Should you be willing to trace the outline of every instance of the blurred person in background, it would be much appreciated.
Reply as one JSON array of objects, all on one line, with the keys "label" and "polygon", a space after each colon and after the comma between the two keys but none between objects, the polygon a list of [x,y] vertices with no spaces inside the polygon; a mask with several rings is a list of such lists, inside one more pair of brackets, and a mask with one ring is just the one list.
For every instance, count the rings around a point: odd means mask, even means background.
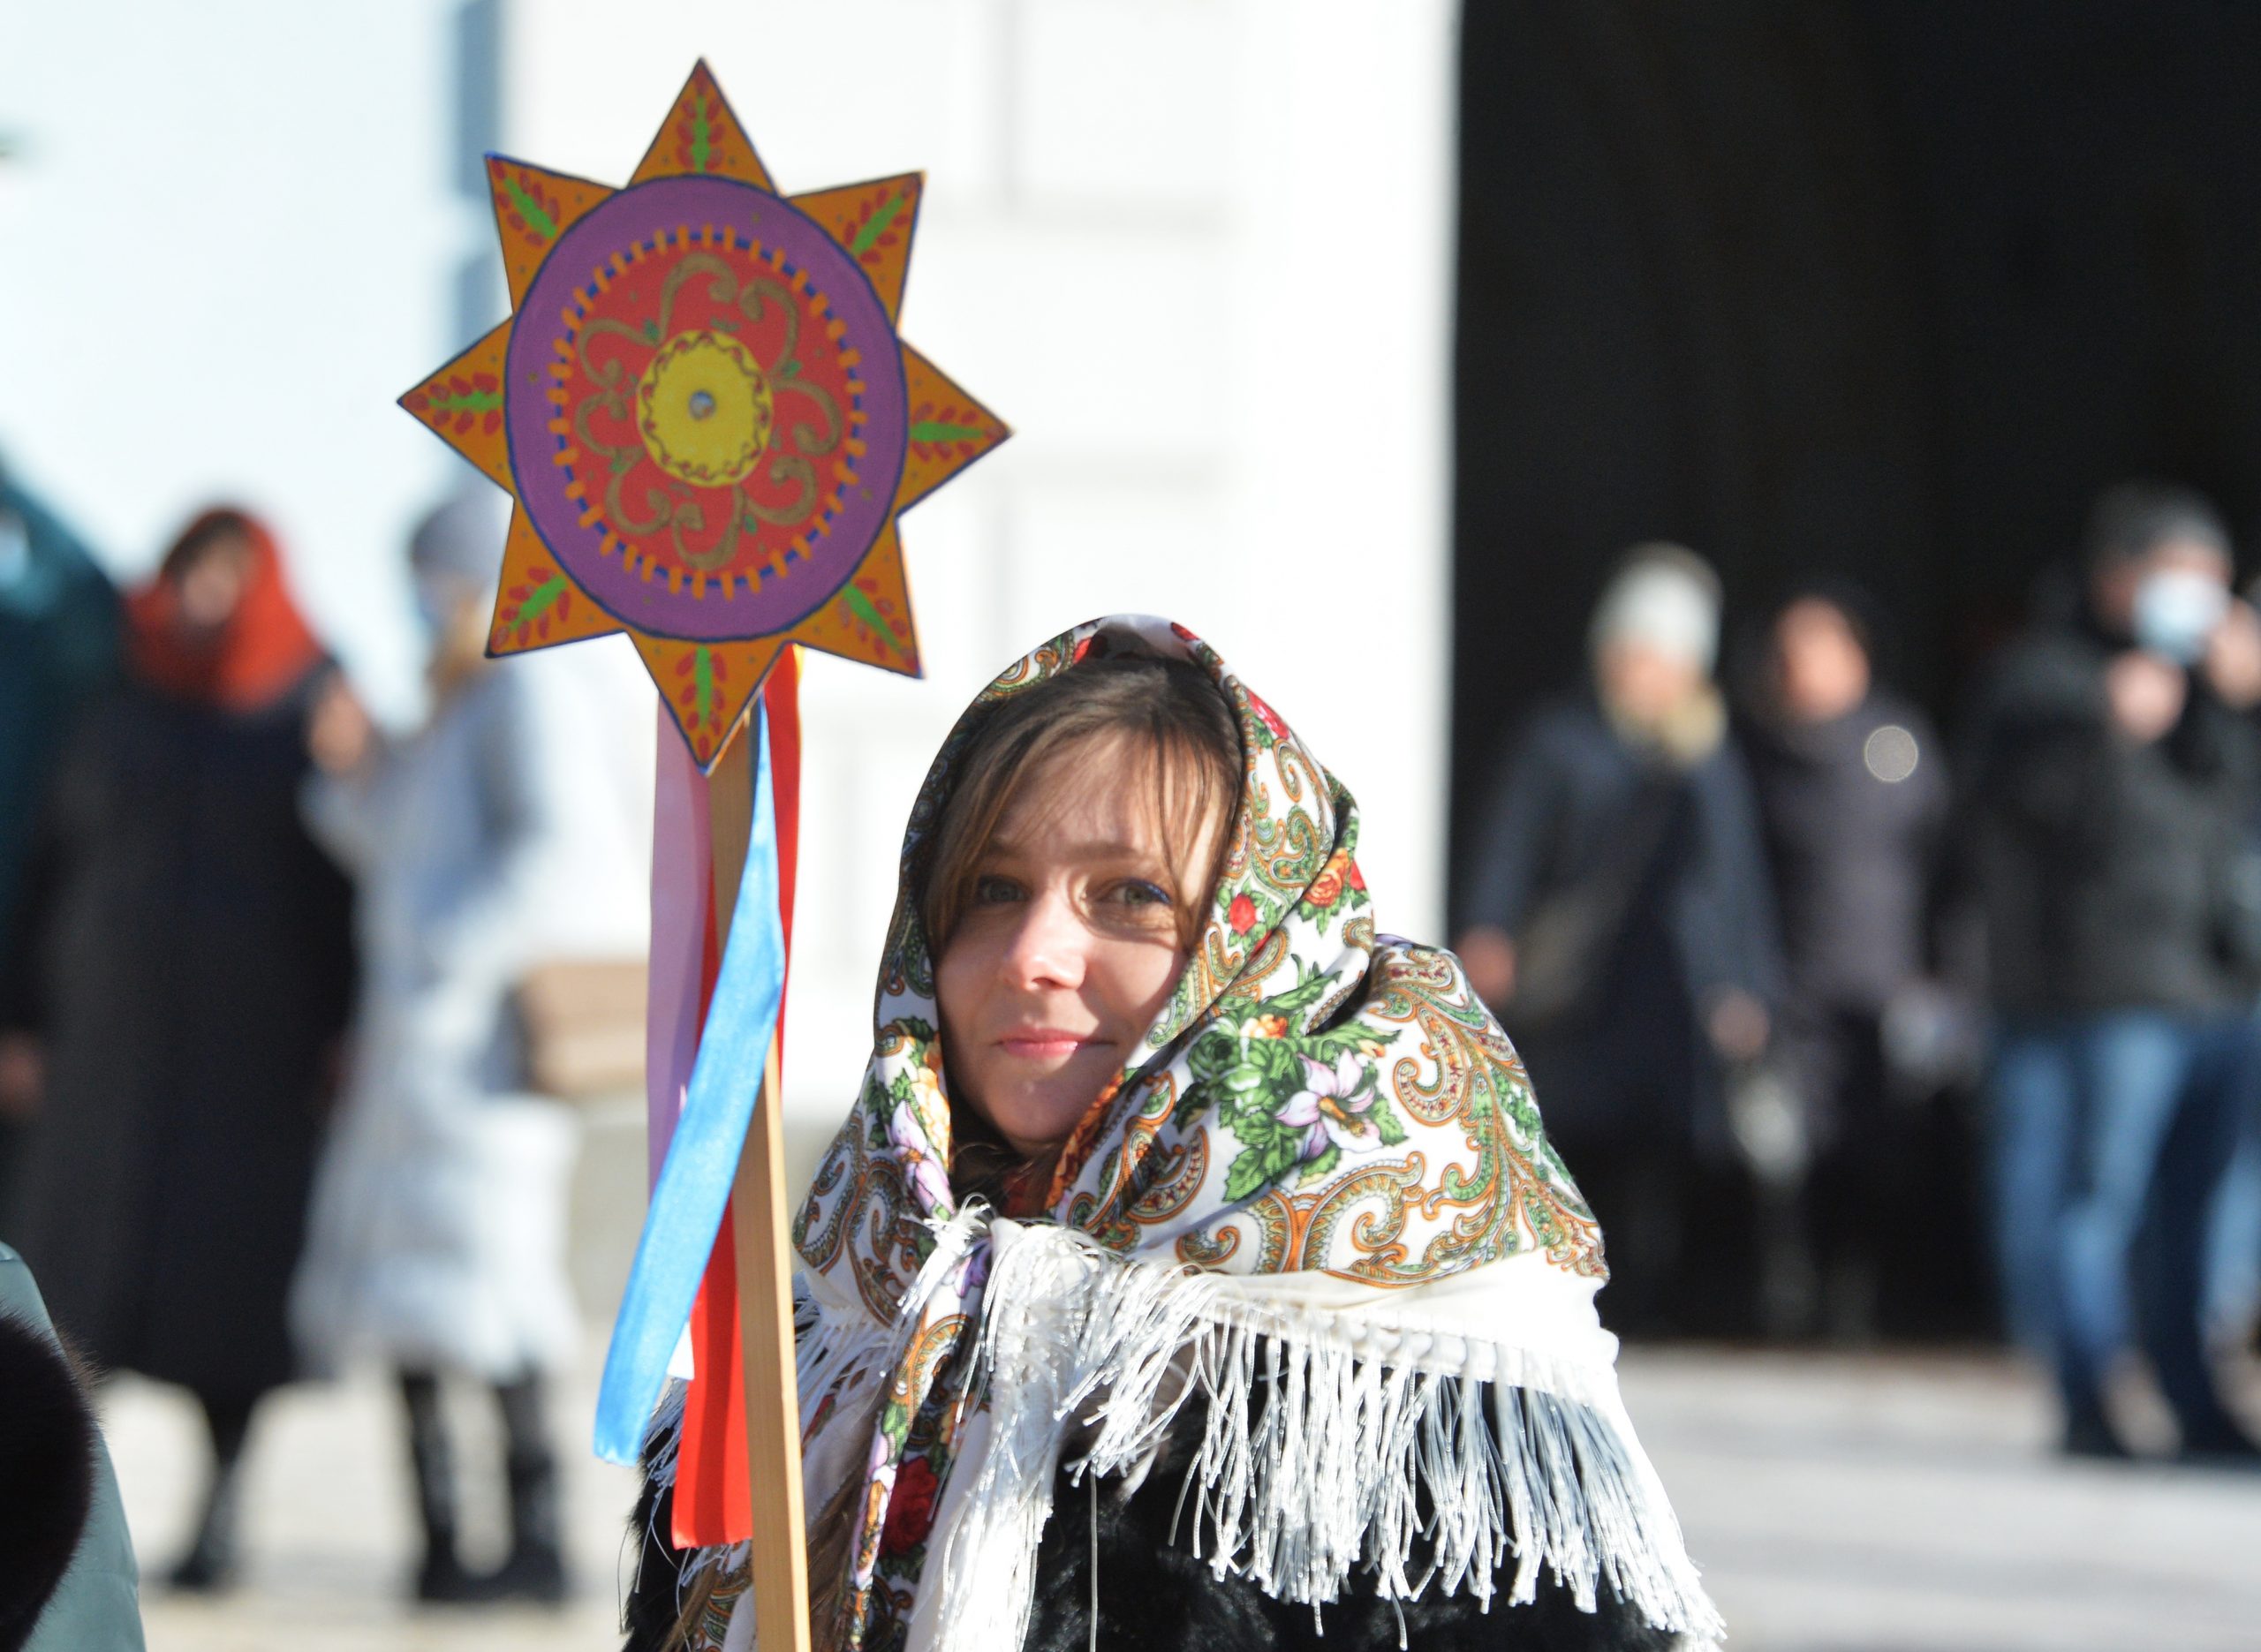
[{"label": "blurred person in background", "polygon": [[1985,915],[1987,986],[1998,1024],[1993,1075],[1993,1181],[2007,1312],[2015,1336],[2054,1367],[2063,1409],[2062,1449],[2076,1455],[2128,1455],[2106,1407],[2107,1377],[2140,1331],[2189,1459],[2253,1458],[2257,1452],[2217,1396],[2202,1334],[2208,1217],[2255,1075],[2250,1006],[2255,947],[2235,890],[2241,846],[2255,806],[2257,740],[2245,715],[2261,698],[2261,618],[2231,596],[2231,542],[2212,506],[2188,489],[2128,483],[2100,496],[2087,524],[2084,598],[2077,612],[2011,646],[1977,703],[1969,753],[1977,894]]},{"label": "blurred person in background", "polygon": [[[116,666],[117,622],[116,592],[77,539],[0,465],[0,960],[8,956],[17,895],[49,776],[73,720],[86,700],[108,683]],[[11,1170],[40,1086],[35,1041],[0,1036],[0,1183]]]},{"label": "blurred person in background", "polygon": [[256,1402],[293,1373],[284,1304],[299,1247],[321,1113],[335,1079],[352,993],[351,888],[300,824],[297,793],[308,768],[308,706],[334,670],[290,596],[273,537],[248,514],[223,509],[196,518],[126,608],[126,679],[89,709],[64,751],[36,833],[0,1021],[37,1041],[44,1078],[6,1233],[40,1274],[57,1326],[103,1368],[125,1368],[191,1389],[204,1410],[215,1464],[193,1547],[171,1575],[181,1588],[216,1588],[234,1577],[240,1464]]},{"label": "blurred person in background", "polygon": [[[2236,1128],[2231,1158],[2216,1200],[2204,1309],[2210,1339],[2225,1353],[2251,1354],[2261,1334],[2261,1082],[2250,1087]],[[2261,954],[2261,793],[2257,793],[2233,886],[2240,924],[2254,953]],[[2244,595],[2248,607],[2261,607],[2261,578],[2248,583]],[[2248,712],[2248,721],[2261,729],[2261,705]]]},{"label": "blurred person in background", "polygon": [[[397,1374],[424,1541],[414,1590],[425,1601],[563,1597],[556,1462],[548,1431],[545,1378],[574,1354],[578,1332],[565,1268],[567,1202],[578,1127],[564,1106],[529,1092],[514,992],[539,954],[546,907],[573,898],[563,852],[570,837],[571,710],[523,665],[496,670],[485,655],[504,530],[490,499],[472,496],[442,508],[418,529],[409,552],[412,578],[431,640],[429,720],[412,738],[388,747],[341,684],[316,711],[314,750],[324,773],[308,790],[309,820],[358,878],[363,990],[355,1064],[322,1163],[305,1257],[293,1294],[293,1325],[318,1369],[374,1358]],[[505,1428],[511,1542],[499,1571],[473,1575],[458,1555],[457,1495],[440,1396],[442,1373],[467,1375],[492,1389]]]},{"label": "blurred person in background", "polygon": [[0,953],[6,946],[16,894],[46,781],[74,712],[110,678],[117,652],[117,604],[113,588],[78,539],[0,465]]},{"label": "blurred person in background", "polygon": [[1755,803],[1713,675],[1720,636],[1720,586],[1709,565],[1678,546],[1646,545],[1631,550],[1601,595],[1591,624],[1592,686],[1537,710],[1509,750],[1483,825],[1458,950],[1475,990],[1494,1007],[1550,1098],[1552,1129],[1612,1236],[1613,1322],[1633,1331],[1718,1329],[1738,1323],[1746,1277],[1720,1210],[1746,1208],[1725,1114],[1726,1079],[1764,1050],[1781,973]]},{"label": "blurred person in background", "polygon": [[1773,613],[1744,743],[1757,792],[1781,922],[1787,986],[1768,1059],[1796,1110],[1780,1162],[1781,1221],[1767,1236],[1769,1329],[1805,1334],[1821,1326],[1841,1339],[1860,1339],[1876,1331],[1880,1247],[1893,1228],[1891,1201],[1911,1169],[1913,1119],[1892,1084],[1886,1020],[1897,1004],[1904,1016],[1925,990],[1928,887],[1949,793],[1932,728],[1916,705],[1876,679],[1872,607],[1858,592],[1832,581],[1795,589]]}]

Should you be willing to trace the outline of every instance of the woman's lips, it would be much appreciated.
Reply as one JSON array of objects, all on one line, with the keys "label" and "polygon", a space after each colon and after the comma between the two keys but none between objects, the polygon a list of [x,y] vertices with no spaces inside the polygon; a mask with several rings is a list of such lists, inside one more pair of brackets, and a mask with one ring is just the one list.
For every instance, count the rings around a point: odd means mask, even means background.
[{"label": "woman's lips", "polygon": [[998,1039],[998,1047],[1012,1057],[1032,1060],[1055,1060],[1067,1058],[1096,1040],[1091,1036],[1055,1030],[1019,1030]]}]

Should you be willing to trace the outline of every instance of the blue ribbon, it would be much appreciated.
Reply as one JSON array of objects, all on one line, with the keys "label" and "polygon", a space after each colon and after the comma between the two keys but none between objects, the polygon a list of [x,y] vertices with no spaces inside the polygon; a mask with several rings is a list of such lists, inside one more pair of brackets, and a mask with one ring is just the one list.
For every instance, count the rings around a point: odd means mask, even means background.
[{"label": "blue ribbon", "polygon": [[756,740],[751,835],[729,936],[695,1059],[684,1108],[657,1181],[610,1342],[598,1399],[594,1443],[599,1457],[624,1465],[638,1462],[650,1417],[666,1381],[667,1368],[686,1325],[726,1208],[779,1018],[785,963],[774,804],[762,703],[758,698],[743,737]]}]

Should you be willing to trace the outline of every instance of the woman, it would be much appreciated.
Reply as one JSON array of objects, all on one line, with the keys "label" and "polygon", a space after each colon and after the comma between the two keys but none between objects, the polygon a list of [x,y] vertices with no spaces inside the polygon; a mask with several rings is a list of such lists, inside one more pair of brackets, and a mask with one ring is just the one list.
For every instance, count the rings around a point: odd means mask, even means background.
[{"label": "woman", "polygon": [[1721,590],[1708,564],[1675,545],[1632,549],[1602,592],[1590,625],[1591,687],[1537,709],[1507,756],[1485,818],[1458,949],[1477,993],[1497,1008],[1550,1095],[1552,1132],[1580,1165],[1584,1183],[1613,1235],[1613,1319],[1630,1332],[1743,1330],[1741,1236],[1720,1215],[1747,1207],[1726,1110],[1728,1078],[1762,1052],[1781,974],[1755,801],[1713,675],[1718,648]]},{"label": "woman", "polygon": [[[1447,954],[1375,934],[1351,797],[1204,643],[1161,621],[1089,623],[1020,660],[982,695],[947,742],[914,807],[881,982],[873,1062],[796,1226],[803,1269],[799,1357],[813,1622],[819,1646],[1287,1648],[1661,1647],[1707,1643],[1718,1624],[1622,1409],[1591,1299],[1604,1274],[1595,1224],[1543,1136],[1521,1066]],[[744,1550],[669,1550],[667,1490],[678,1423],[663,1411],[652,1438],[644,1561],[629,1613],[632,1649],[745,1645]]]},{"label": "woman", "polygon": [[[577,1136],[565,1108],[527,1092],[511,993],[539,948],[566,833],[558,705],[520,670],[494,671],[483,654],[500,557],[500,526],[477,499],[438,510],[419,529],[409,554],[420,607],[432,630],[430,721],[398,749],[381,750],[359,707],[341,691],[316,717],[316,756],[329,773],[309,790],[310,818],[359,881],[364,986],[358,1060],[322,1164],[305,1261],[293,1293],[293,1322],[312,1363],[322,1369],[372,1356],[397,1374],[425,1546],[414,1588],[423,1601],[563,1597],[556,1460],[547,1430],[544,1380],[575,1350],[577,1328],[565,1269],[566,1199]],[[492,1389],[504,1422],[512,1543],[495,1573],[471,1574],[457,1554],[457,1501],[438,1379],[443,1370],[471,1376]]]},{"label": "woman", "polygon": [[1940,998],[1926,983],[1931,877],[1948,803],[1946,769],[1932,726],[1919,708],[1876,677],[1870,603],[1841,582],[1819,581],[1796,588],[1774,608],[1745,739],[1781,921],[1788,983],[1770,1058],[1795,1100],[1795,1150],[1779,1154],[1766,1178],[1769,1331],[1781,1336],[1826,1332],[1852,1341],[1875,1335],[1886,1266],[1907,1256],[1893,1211],[1917,1194],[1921,1101],[1913,1035],[1922,1018],[1941,1026]]},{"label": "woman", "polygon": [[40,1273],[57,1325],[101,1364],[188,1386],[204,1408],[215,1466],[194,1543],[172,1576],[180,1588],[218,1588],[235,1573],[238,1470],[255,1404],[293,1373],[284,1302],[299,1247],[320,1113],[335,1074],[352,987],[349,886],[299,821],[309,702],[332,669],[289,595],[274,539],[241,510],[216,510],[193,521],[126,609],[128,681],[90,709],[64,753],[31,863],[9,1021],[38,1039],[42,1093],[15,1194],[11,1238]]}]

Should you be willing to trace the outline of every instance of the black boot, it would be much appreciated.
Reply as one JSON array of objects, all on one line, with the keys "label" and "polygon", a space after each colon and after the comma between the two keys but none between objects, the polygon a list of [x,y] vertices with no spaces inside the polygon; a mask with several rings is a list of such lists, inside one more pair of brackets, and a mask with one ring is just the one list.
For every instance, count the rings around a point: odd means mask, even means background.
[{"label": "black boot", "polygon": [[556,1456],[547,1432],[542,1385],[539,1376],[529,1376],[514,1383],[496,1385],[495,1392],[508,1437],[506,1462],[511,1525],[510,1546],[503,1565],[485,1580],[491,1596],[553,1604],[563,1602],[569,1593],[560,1537],[560,1477]]},{"label": "black boot", "polygon": [[212,1475],[195,1539],[187,1553],[169,1573],[169,1582],[177,1590],[218,1594],[233,1587],[239,1573],[238,1523],[240,1467],[254,1399],[200,1395],[213,1452]]},{"label": "black boot", "polygon": [[415,1594],[420,1602],[459,1604],[482,1598],[481,1581],[465,1571],[457,1551],[457,1507],[450,1446],[442,1417],[437,1377],[429,1372],[403,1372],[399,1380],[406,1414],[408,1444],[425,1545],[416,1577]]},{"label": "black boot", "polygon": [[2062,1454],[2070,1457],[2117,1461],[2132,1461],[2136,1454],[2128,1445],[2099,1402],[2071,1406],[2068,1407],[2060,1448]]}]

